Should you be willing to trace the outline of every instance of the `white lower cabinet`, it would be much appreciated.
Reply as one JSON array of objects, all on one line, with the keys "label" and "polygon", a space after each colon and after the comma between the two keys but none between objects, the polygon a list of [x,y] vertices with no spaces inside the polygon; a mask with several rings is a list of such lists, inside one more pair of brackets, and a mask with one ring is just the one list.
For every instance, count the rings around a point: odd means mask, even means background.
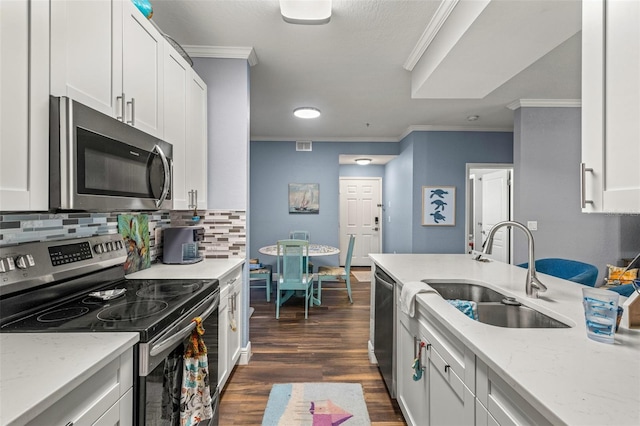
[{"label": "white lower cabinet", "polygon": [[492,421],[499,425],[533,425],[540,426],[553,424],[538,411],[526,400],[519,394],[496,373],[492,370],[481,360],[477,358],[476,367],[477,386],[476,391],[477,401],[485,408],[489,416],[488,421],[490,425]]},{"label": "white lower cabinet", "polygon": [[218,377],[218,385],[221,392],[240,356],[241,344],[242,312],[241,314],[242,298],[242,277],[243,265],[240,265],[219,280],[220,284],[219,330]]},{"label": "white lower cabinet", "polygon": [[398,308],[397,315],[398,338],[397,353],[397,401],[408,425],[430,426],[443,425],[473,425],[482,426],[549,425],[554,424],[537,410],[509,384],[490,368],[456,337],[452,334],[421,305],[416,305],[416,317],[410,318]]},{"label": "white lower cabinet", "polygon": [[133,426],[133,349],[129,349],[119,357],[109,363],[68,393],[39,416],[27,424],[31,426],[48,425],[72,425],[76,426],[93,425],[110,425]]},{"label": "white lower cabinet", "polygon": [[[398,314],[399,318],[397,332],[398,341],[397,348],[397,373],[396,377],[397,389],[397,401],[408,425],[423,425],[427,421],[429,408],[428,403],[429,385],[425,368],[427,359],[426,355],[426,343],[419,338],[417,320],[411,319],[399,309]],[[424,342],[425,346],[421,346]]]},{"label": "white lower cabinet", "polygon": [[398,350],[397,399],[408,425],[473,425],[475,420],[475,397],[473,391],[475,384],[475,355],[458,340],[441,332],[437,327],[437,323],[424,312],[419,313],[416,318],[410,318],[399,310],[398,315]]}]

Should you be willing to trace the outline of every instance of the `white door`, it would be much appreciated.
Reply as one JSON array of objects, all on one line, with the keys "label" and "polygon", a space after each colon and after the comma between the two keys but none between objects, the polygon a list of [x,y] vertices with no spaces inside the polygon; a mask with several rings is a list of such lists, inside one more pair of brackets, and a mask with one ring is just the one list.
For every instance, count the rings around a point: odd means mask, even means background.
[{"label": "white door", "polygon": [[[482,175],[482,225],[483,243],[487,236],[490,229],[497,223],[502,221],[509,220],[510,205],[509,188],[510,170],[504,169]],[[509,228],[504,227],[496,232],[492,248],[492,254],[486,256],[509,264],[510,244],[510,235]]]},{"label": "white door", "polygon": [[381,178],[340,178],[340,264],[344,265],[348,248],[349,234],[355,234],[355,242],[351,266],[370,266],[369,253],[381,253],[381,237],[382,227],[381,205],[382,201],[381,192]]}]

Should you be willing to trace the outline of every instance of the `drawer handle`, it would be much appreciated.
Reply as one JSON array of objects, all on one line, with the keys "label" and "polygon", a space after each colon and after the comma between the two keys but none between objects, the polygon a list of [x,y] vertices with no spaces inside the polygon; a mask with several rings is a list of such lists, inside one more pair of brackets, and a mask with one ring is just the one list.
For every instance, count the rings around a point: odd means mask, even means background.
[{"label": "drawer handle", "polygon": [[444,370],[446,372],[448,372],[449,368],[450,370],[450,365],[445,365]]},{"label": "drawer handle", "polygon": [[426,347],[427,352],[429,349],[430,351],[430,349],[432,345],[433,344],[427,344]]}]

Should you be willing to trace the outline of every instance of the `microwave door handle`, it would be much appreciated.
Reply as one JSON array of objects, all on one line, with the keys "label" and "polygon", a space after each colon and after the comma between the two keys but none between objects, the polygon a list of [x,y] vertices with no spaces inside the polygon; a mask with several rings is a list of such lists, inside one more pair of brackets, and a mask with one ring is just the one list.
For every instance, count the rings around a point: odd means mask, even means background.
[{"label": "microwave door handle", "polygon": [[[161,353],[166,349],[174,345],[178,342],[183,340],[194,330],[196,326],[196,322],[190,322],[188,326],[173,334],[168,338],[160,342],[152,347],[150,351],[150,355],[153,356],[157,355]],[[218,307],[219,303],[219,296],[216,296],[210,307],[204,312],[200,316],[204,322]]]},{"label": "microwave door handle", "polygon": [[163,165],[164,173],[164,183],[162,191],[160,198],[156,202],[156,207],[159,208],[165,200],[168,194],[170,186],[170,169],[168,161],[163,151],[160,146],[156,144],[153,149],[153,151],[157,152],[161,159]]}]

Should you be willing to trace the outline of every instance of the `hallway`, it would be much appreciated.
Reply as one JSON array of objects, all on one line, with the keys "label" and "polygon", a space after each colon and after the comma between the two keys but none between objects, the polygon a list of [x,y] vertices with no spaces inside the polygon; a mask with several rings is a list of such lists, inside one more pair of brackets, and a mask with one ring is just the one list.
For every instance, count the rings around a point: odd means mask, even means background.
[{"label": "hallway", "polygon": [[[369,363],[367,349],[369,324],[370,282],[357,282],[352,274],[353,306],[349,302],[343,283],[336,282],[324,283],[322,293],[323,305],[310,309],[308,320],[304,319],[303,298],[293,298],[282,306],[279,320],[275,320],[275,304],[265,302],[264,290],[258,289],[251,290],[251,306],[255,308],[250,323],[250,338],[253,354],[249,364],[236,366],[221,397],[220,425],[260,425],[271,387],[275,383],[304,382],[356,382],[362,385],[372,425],[385,426],[399,426],[406,425],[396,402],[389,397],[377,366]],[[356,268],[363,271],[369,268]]]}]

